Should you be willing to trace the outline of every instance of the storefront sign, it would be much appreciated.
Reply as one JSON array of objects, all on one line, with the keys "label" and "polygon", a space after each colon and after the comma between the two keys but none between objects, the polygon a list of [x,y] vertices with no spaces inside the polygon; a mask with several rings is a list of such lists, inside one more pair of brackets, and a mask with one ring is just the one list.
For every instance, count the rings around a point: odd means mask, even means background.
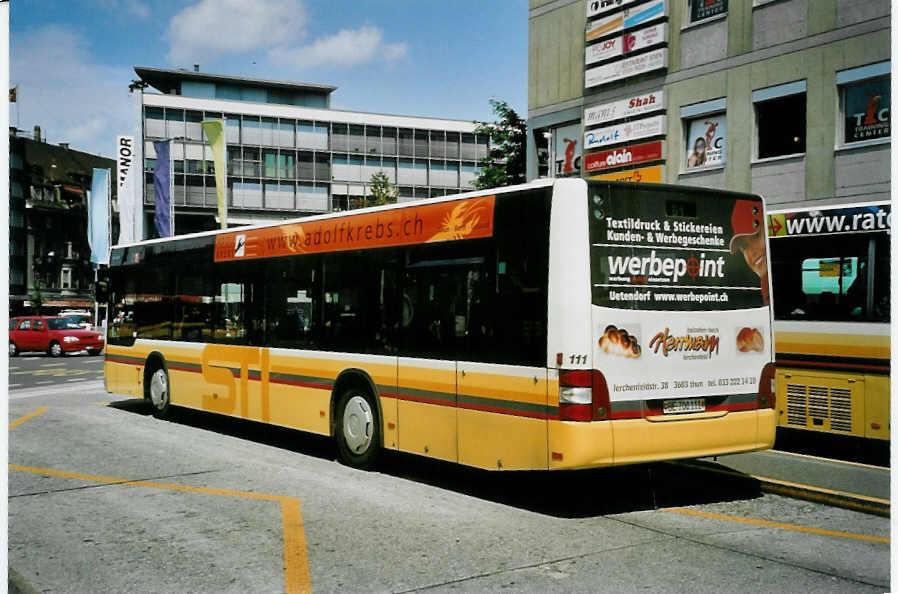
[{"label": "storefront sign", "polygon": [[587,0],[587,19],[599,16],[615,9],[634,3],[637,0]]},{"label": "storefront sign", "polygon": [[664,110],[664,98],[663,91],[659,90],[613,102],[587,108],[584,112],[584,118],[585,126],[592,126],[619,119],[628,118],[638,115]]},{"label": "storefront sign", "polygon": [[654,0],[654,1],[599,19],[589,23],[586,33],[586,42],[593,41],[609,35],[613,34],[666,17],[666,5],[665,0]]},{"label": "storefront sign", "polygon": [[593,180],[610,181],[652,183],[661,183],[663,178],[663,166],[657,165],[643,168],[615,172],[599,175],[591,176],[587,179]]},{"label": "storefront sign", "polygon": [[587,173],[659,160],[663,158],[664,146],[664,141],[659,140],[651,142],[597,152],[586,156],[584,160],[585,168]]},{"label": "storefront sign", "polygon": [[588,88],[600,85],[667,67],[667,49],[663,48],[600,66],[587,70],[585,74],[585,87]]},{"label": "storefront sign", "polygon": [[844,142],[849,143],[890,137],[890,80],[886,78],[870,80],[846,86],[845,91]]},{"label": "storefront sign", "polygon": [[626,33],[586,47],[586,65],[616,58],[666,42],[666,24],[660,23],[632,33]]},{"label": "storefront sign", "polygon": [[584,136],[584,149],[590,149],[613,144],[617,144],[648,137],[665,135],[666,116],[655,116],[630,122],[626,122],[593,130],[587,131]]}]

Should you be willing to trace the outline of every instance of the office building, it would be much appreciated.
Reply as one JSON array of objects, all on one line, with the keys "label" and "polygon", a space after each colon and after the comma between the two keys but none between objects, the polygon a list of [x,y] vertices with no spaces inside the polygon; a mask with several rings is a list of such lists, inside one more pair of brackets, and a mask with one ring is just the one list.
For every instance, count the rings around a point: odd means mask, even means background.
[{"label": "office building", "polygon": [[773,209],[889,199],[890,188],[890,2],[882,0],[531,0],[529,18],[528,178],[555,175],[706,186],[762,194]]},{"label": "office building", "polygon": [[176,234],[218,228],[216,191],[211,151],[200,126],[203,120],[223,118],[226,123],[229,224],[252,223],[361,207],[367,203],[372,175],[381,171],[398,189],[400,201],[447,195],[470,189],[478,174],[477,162],[487,155],[488,137],[474,133],[475,124],[469,121],[377,114],[330,109],[331,96],[336,86],[276,81],[204,73],[196,65],[193,71],[135,67],[142,86],[142,130],[145,166],[145,202],[147,235],[152,237],[154,141],[172,139]]}]

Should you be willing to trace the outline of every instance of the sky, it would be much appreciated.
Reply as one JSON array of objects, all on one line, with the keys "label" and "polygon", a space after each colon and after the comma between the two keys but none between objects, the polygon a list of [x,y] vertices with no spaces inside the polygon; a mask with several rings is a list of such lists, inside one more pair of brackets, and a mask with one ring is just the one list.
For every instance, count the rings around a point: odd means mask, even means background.
[{"label": "sky", "polygon": [[11,0],[10,5],[9,85],[18,87],[17,102],[9,105],[9,123],[29,133],[39,124],[46,142],[67,142],[75,149],[111,157],[116,135],[135,133],[135,114],[127,87],[136,77],[134,66],[192,69],[196,62],[204,72],[266,79],[335,85],[330,107],[354,111],[484,121],[495,121],[488,100],[503,100],[526,118],[528,0],[77,0]]}]

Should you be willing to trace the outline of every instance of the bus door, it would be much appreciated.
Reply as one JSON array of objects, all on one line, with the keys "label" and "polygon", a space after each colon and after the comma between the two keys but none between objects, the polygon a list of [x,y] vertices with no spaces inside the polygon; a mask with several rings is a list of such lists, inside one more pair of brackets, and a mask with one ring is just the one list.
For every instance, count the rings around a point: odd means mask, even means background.
[{"label": "bus door", "polygon": [[398,359],[398,436],[400,450],[452,461],[458,461],[456,407],[456,312],[460,311],[454,296],[454,287],[464,268],[456,261],[429,259],[406,264],[402,286],[401,355]]}]

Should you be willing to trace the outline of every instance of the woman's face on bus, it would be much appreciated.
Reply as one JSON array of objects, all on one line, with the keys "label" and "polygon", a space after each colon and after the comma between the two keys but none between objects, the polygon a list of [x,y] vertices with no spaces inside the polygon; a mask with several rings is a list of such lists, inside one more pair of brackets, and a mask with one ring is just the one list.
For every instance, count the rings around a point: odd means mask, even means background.
[{"label": "woman's face on bus", "polygon": [[763,235],[760,229],[752,235],[738,237],[735,242],[734,247],[742,252],[744,258],[750,269],[760,277],[764,277],[767,273],[766,250],[766,246]]}]

